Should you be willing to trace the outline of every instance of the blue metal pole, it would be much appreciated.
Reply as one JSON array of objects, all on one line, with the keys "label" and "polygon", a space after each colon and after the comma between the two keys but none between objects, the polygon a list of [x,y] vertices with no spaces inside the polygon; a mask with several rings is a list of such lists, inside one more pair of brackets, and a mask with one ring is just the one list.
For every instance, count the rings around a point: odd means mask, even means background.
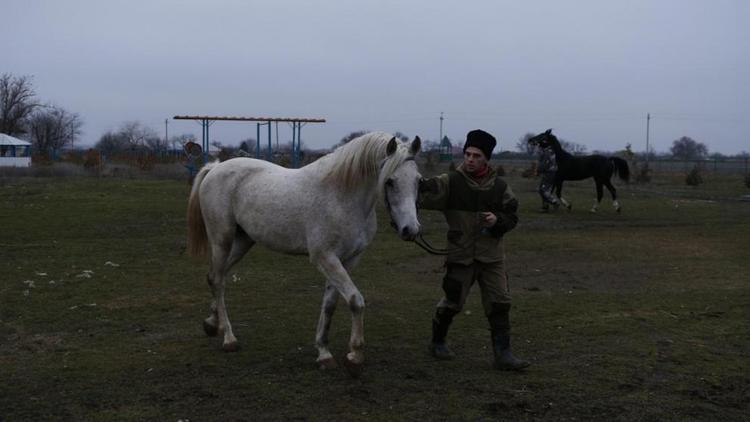
[{"label": "blue metal pole", "polygon": [[298,167],[301,166],[301,134],[302,122],[298,122],[298,126],[297,131],[298,131],[297,138],[297,159]]},{"label": "blue metal pole", "polygon": [[206,126],[206,144],[205,149],[207,159],[210,155],[210,140],[209,129],[210,123],[207,119],[205,122]]},{"label": "blue metal pole", "polygon": [[206,121],[204,118],[202,121],[201,119],[202,133],[202,142],[201,146],[203,151],[203,160],[204,164],[205,164],[207,160],[206,135],[207,128]]},{"label": "blue metal pole", "polygon": [[291,148],[292,162],[291,164],[292,168],[297,168],[297,163],[296,142],[296,122],[292,122],[292,143]]},{"label": "blue metal pole", "polygon": [[267,161],[271,162],[272,160],[272,149],[271,128],[271,122],[269,121],[267,122],[268,128],[268,144],[267,157]]},{"label": "blue metal pole", "polygon": [[298,168],[300,165],[301,140],[301,127],[302,123],[301,122],[297,122],[296,127],[297,128],[293,127],[293,132],[295,131],[297,132],[296,137],[295,160],[295,168]]},{"label": "blue metal pole", "polygon": [[256,123],[256,128],[257,132],[256,137],[256,144],[255,157],[256,159],[260,159],[260,123]]}]

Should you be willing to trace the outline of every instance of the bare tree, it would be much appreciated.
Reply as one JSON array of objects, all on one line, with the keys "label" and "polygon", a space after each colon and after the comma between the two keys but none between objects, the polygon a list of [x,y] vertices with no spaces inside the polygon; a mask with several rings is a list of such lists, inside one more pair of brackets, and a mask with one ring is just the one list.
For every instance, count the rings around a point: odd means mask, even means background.
[{"label": "bare tree", "polygon": [[81,128],[83,123],[78,114],[69,112],[60,107],[54,106],[45,106],[34,111],[28,119],[27,123],[30,140],[35,150],[42,152],[48,152],[62,149],[65,145],[72,145],[75,138],[81,134]]},{"label": "bare tree", "polygon": [[117,131],[105,133],[96,144],[95,148],[100,149],[104,155],[113,155],[123,153],[128,151],[133,152],[137,151],[166,149],[166,145],[152,128],[147,127],[136,121],[124,122]]},{"label": "bare tree", "polygon": [[145,138],[145,143],[146,147],[152,151],[157,152],[166,152],[169,148],[169,142],[163,138],[156,136],[150,136]]},{"label": "bare tree", "polygon": [[422,151],[428,152],[429,151],[439,151],[440,149],[440,142],[429,140],[423,140],[422,143]]},{"label": "bare tree", "polygon": [[399,131],[397,131],[392,135],[398,139],[405,142],[409,141],[409,136]]},{"label": "bare tree", "polygon": [[[537,135],[533,133],[527,133],[521,137],[516,144],[516,149],[519,151],[528,155],[535,155],[537,146],[529,145],[528,140]],[[585,154],[588,148],[584,145],[567,141],[561,138],[558,138],[561,146],[564,150],[572,154],[577,155]]]},{"label": "bare tree", "polygon": [[674,158],[690,160],[704,158],[709,154],[706,145],[691,138],[686,136],[684,136],[679,139],[674,141],[670,150]]},{"label": "bare tree", "polygon": [[111,156],[123,153],[127,150],[127,141],[121,133],[109,131],[104,134],[95,145],[95,148],[101,151],[106,156]]},{"label": "bare tree", "polygon": [[172,149],[174,150],[183,149],[186,143],[196,140],[194,134],[182,134],[180,135],[171,137],[169,142]]},{"label": "bare tree", "polygon": [[338,146],[343,145],[347,143],[356,138],[368,133],[368,131],[364,130],[361,130],[357,131],[351,132],[342,138],[337,145]]},{"label": "bare tree", "polygon": [[39,105],[35,99],[35,93],[30,78],[26,76],[15,77],[8,73],[0,75],[0,133],[4,133],[13,136],[27,133],[27,120],[31,114]]},{"label": "bare tree", "polygon": [[528,142],[532,137],[537,136],[533,133],[527,133],[519,138],[516,144],[516,149],[520,152],[524,153],[528,155],[534,155],[535,153],[536,147]]},{"label": "bare tree", "polygon": [[559,139],[561,145],[564,150],[574,155],[582,155],[587,152],[587,148],[585,145],[567,141],[562,139]]},{"label": "bare tree", "polygon": [[158,134],[151,128],[147,127],[136,121],[130,121],[124,123],[119,130],[119,132],[127,142],[128,146],[131,150],[140,149],[146,147],[150,149],[149,142],[153,142],[153,138],[158,138]]}]

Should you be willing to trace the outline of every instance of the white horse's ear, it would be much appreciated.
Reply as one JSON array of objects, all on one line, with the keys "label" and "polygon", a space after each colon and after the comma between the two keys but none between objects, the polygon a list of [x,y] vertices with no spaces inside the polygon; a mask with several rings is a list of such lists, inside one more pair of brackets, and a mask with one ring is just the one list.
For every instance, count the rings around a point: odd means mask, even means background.
[{"label": "white horse's ear", "polygon": [[417,135],[414,140],[412,142],[410,149],[410,151],[412,155],[416,155],[421,149],[421,139]]},{"label": "white horse's ear", "polygon": [[397,149],[398,143],[395,137],[392,137],[388,143],[387,146],[386,153],[387,151],[387,156],[389,156],[395,153]]}]

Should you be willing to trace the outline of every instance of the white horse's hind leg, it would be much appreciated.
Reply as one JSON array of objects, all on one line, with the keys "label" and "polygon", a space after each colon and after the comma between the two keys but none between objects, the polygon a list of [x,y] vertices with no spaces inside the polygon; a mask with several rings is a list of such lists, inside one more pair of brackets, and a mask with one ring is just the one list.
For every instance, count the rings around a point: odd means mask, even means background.
[{"label": "white horse's hind leg", "polygon": [[[243,231],[238,231],[234,238],[229,256],[224,265],[224,275],[238,262],[242,259],[247,252],[255,243]],[[216,298],[216,290],[212,281],[212,273],[207,274],[207,280],[212,292],[214,299],[211,305],[211,314],[203,322],[203,326],[205,333],[209,336],[213,337],[218,335],[221,326],[218,313],[218,308]],[[222,286],[221,290],[223,295],[224,288]],[[224,312],[226,313],[226,308]]]},{"label": "white horse's hind leg", "polygon": [[340,260],[332,254],[328,254],[312,259],[327,279],[345,299],[349,307],[352,314],[352,326],[350,339],[349,343],[350,351],[347,355],[345,364],[351,375],[356,376],[361,372],[361,366],[364,361],[363,346],[364,348],[364,338],[363,315],[365,306],[364,299],[361,294],[352,281]]},{"label": "white horse's hind leg", "polygon": [[[216,302],[217,301],[213,300],[210,307],[210,313],[209,317],[205,318],[203,322],[204,331],[208,337],[216,337],[218,334],[218,316]],[[211,288],[213,294],[213,288],[209,273],[207,276],[207,282]]]},{"label": "white horse's hind leg", "polygon": [[[209,282],[213,292],[215,300],[215,314],[218,319],[218,332],[223,333],[223,341],[222,348],[229,352],[238,350],[238,344],[233,332],[227,313],[225,299],[225,278],[226,272],[222,266],[216,266],[220,268],[212,268],[209,277]],[[205,327],[206,321],[203,322]]]},{"label": "white horse's hind leg", "polygon": [[228,317],[225,300],[225,280],[228,270],[241,259],[254,243],[243,231],[236,228],[235,232],[224,237],[224,241],[214,241],[212,245],[211,266],[208,279],[214,297],[215,311],[212,305],[212,315],[204,321],[204,328],[209,336],[211,333],[207,328],[218,321],[217,333],[223,333],[223,350],[230,352],[238,350],[239,346]]}]

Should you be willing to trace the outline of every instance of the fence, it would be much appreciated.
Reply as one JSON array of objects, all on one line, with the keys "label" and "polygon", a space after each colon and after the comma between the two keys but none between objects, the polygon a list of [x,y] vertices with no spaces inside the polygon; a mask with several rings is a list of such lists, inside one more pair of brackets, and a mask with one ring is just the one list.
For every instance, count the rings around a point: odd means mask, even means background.
[{"label": "fence", "polygon": [[[652,172],[667,173],[687,173],[696,166],[704,172],[720,174],[750,174],[750,157],[744,158],[706,159],[698,160],[656,159],[650,159],[648,162],[649,167]],[[536,158],[523,159],[521,158],[500,158],[493,159],[492,164],[495,165],[500,164],[507,168],[529,168]],[[642,160],[637,161],[638,168],[642,168],[646,162]],[[632,171],[633,167],[633,162],[629,162]],[[460,162],[459,158],[456,162]]]},{"label": "fence", "polygon": [[[682,160],[664,159],[648,160],[649,167],[652,171],[659,172],[679,172],[684,173],[688,172],[696,166],[703,171],[719,174],[748,174],[750,171],[750,158],[746,157],[745,158],[725,159]],[[642,161],[638,163],[642,166],[645,162]]]}]

